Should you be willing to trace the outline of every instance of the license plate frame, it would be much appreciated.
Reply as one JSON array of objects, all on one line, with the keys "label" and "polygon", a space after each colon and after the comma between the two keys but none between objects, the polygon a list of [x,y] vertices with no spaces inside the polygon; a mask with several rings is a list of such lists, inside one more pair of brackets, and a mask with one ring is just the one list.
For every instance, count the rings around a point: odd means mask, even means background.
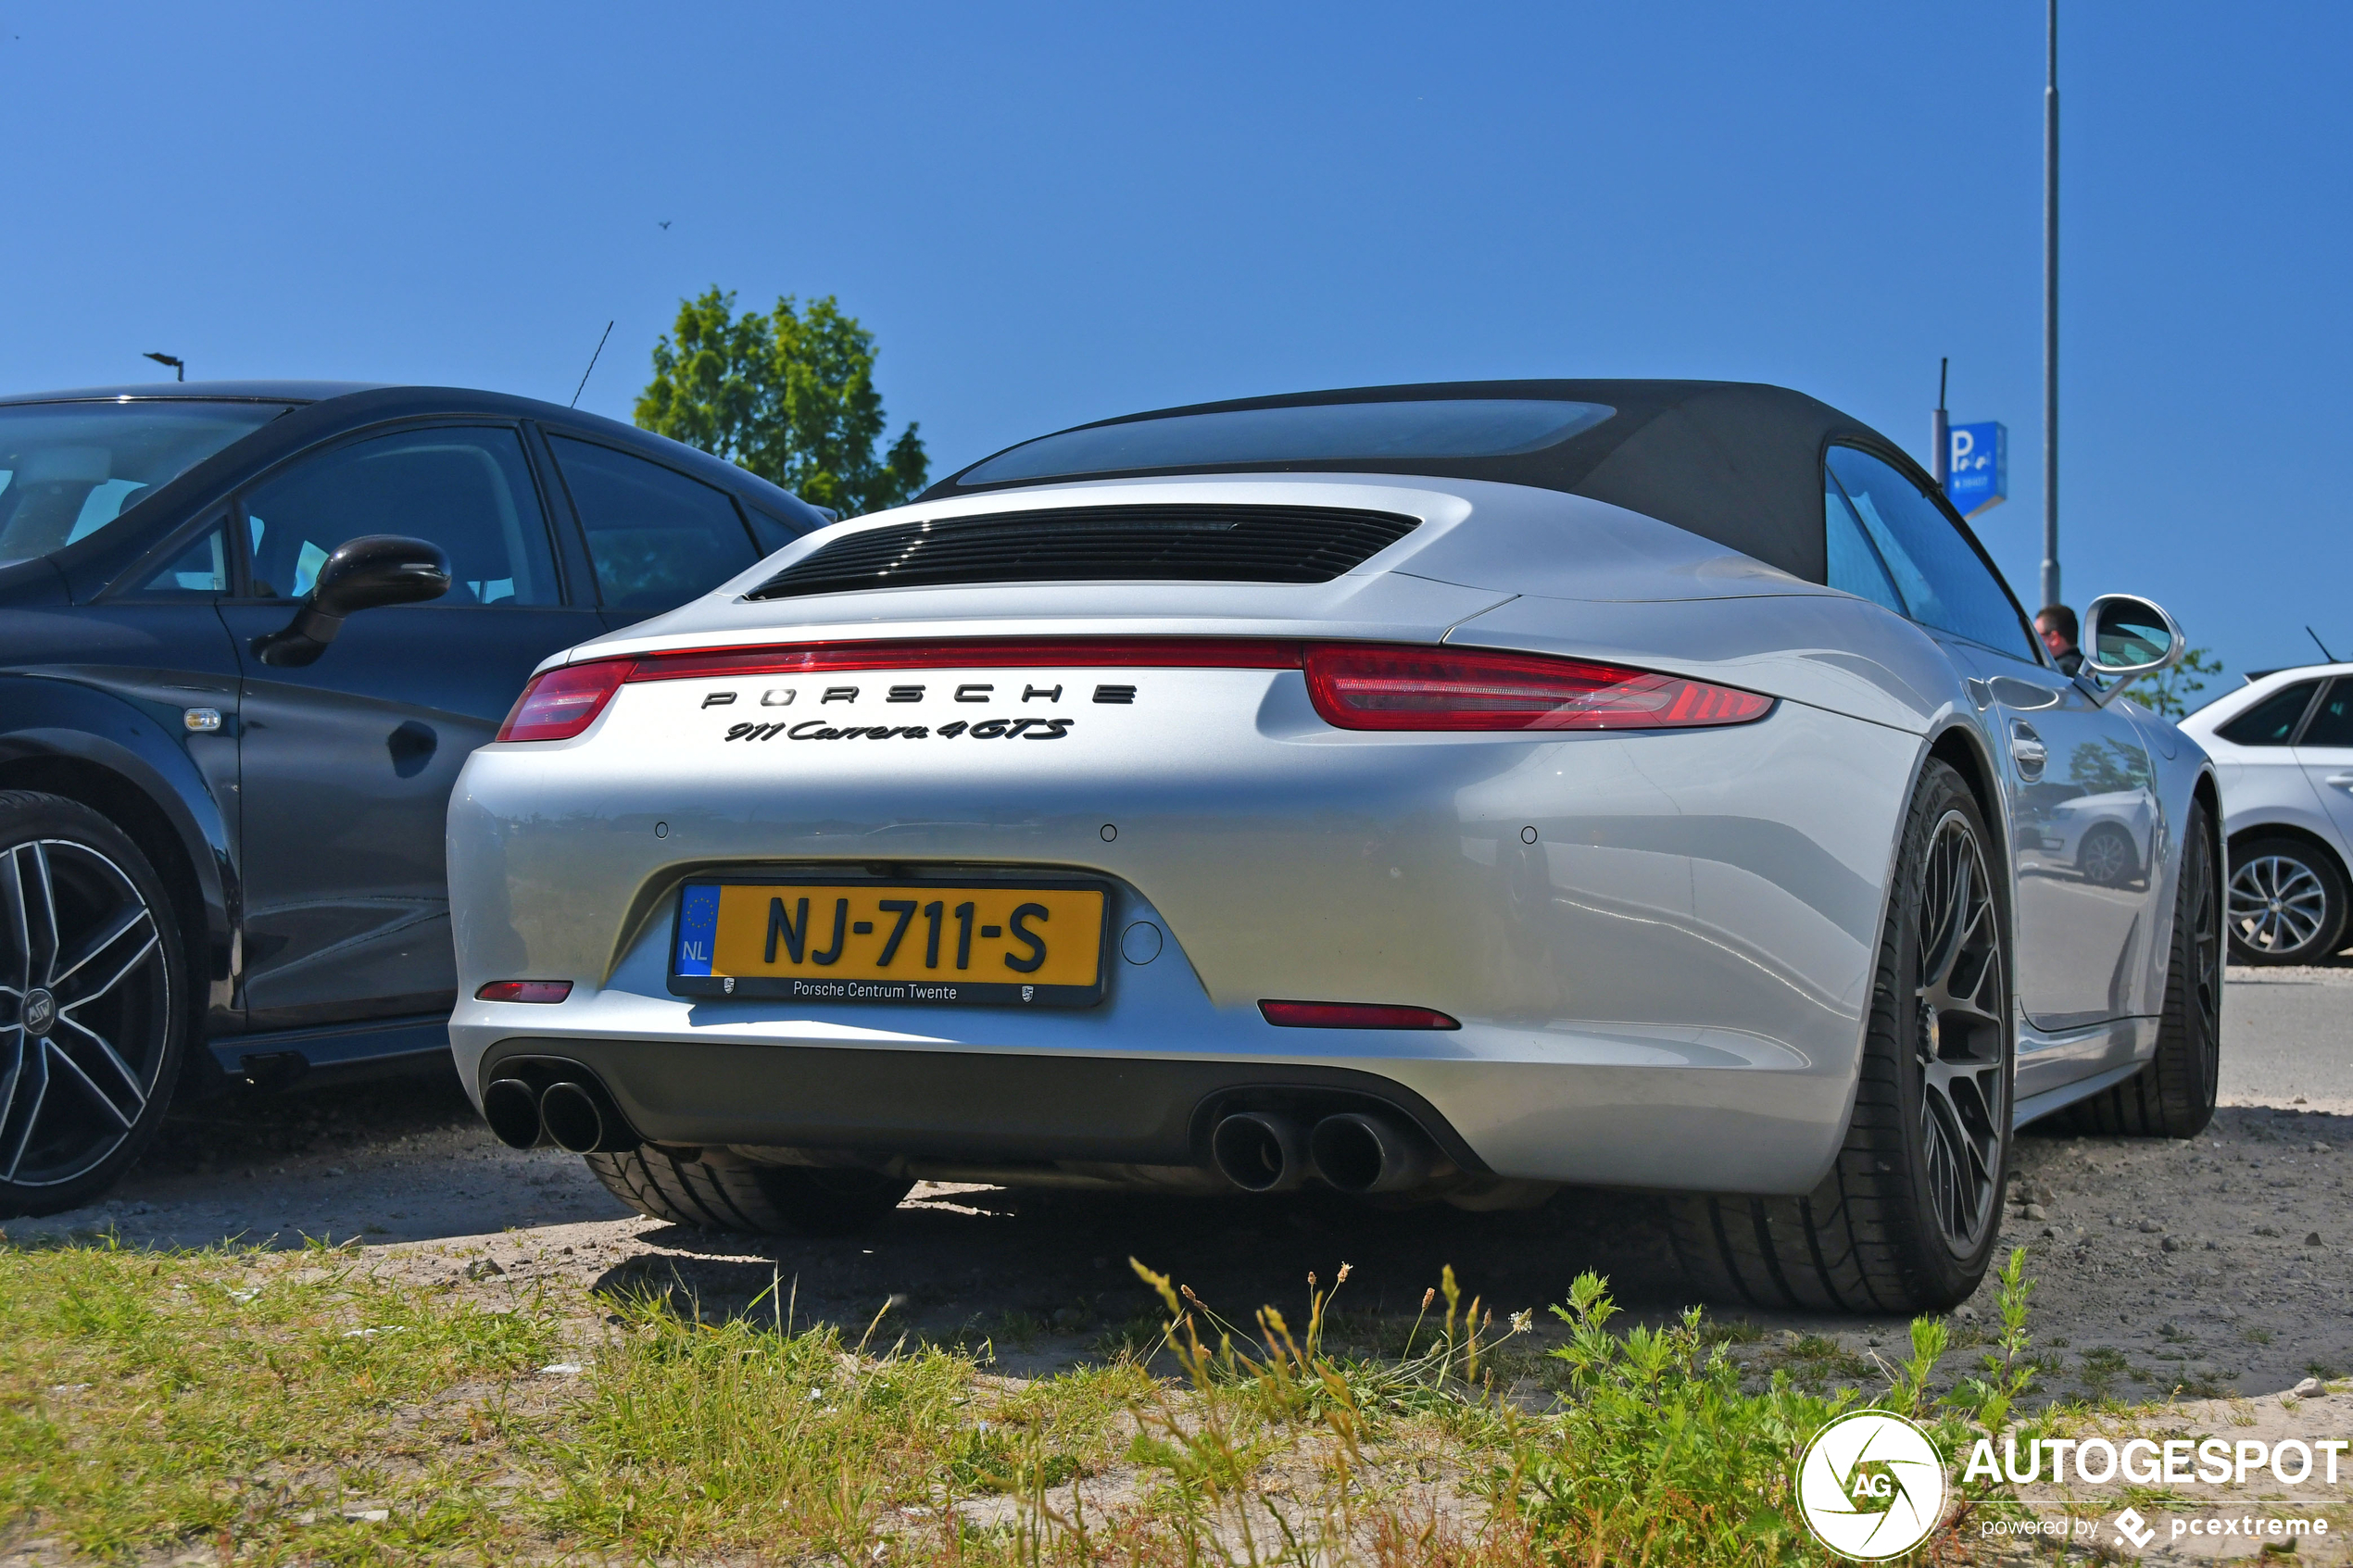
[{"label": "license plate frame", "polygon": [[[693,998],[783,1000],[820,1005],[884,1005],[1086,1008],[1099,1005],[1107,994],[1113,909],[1111,885],[1096,879],[1044,876],[1008,879],[764,877],[724,873],[687,878],[673,896],[666,970],[671,995]],[[1034,893],[1096,895],[1100,911],[1093,924],[1095,960],[1092,984],[1024,981],[1016,971],[1001,980],[967,978],[968,972],[928,969],[922,963],[928,920],[919,911],[912,919],[897,961],[916,960],[903,971],[879,978],[864,972],[835,978],[817,972],[774,974],[716,973],[721,899],[727,889],[757,890],[755,897],[809,898],[809,909],[799,912],[802,941],[812,946],[823,936],[820,900],[858,895],[875,901],[900,892],[962,893],[973,901]],[[686,943],[696,936],[707,942],[697,973]],[[690,903],[698,892],[711,896],[707,916]],[[957,922],[947,919],[944,929],[954,934]],[[971,924],[988,930],[976,913]]]}]

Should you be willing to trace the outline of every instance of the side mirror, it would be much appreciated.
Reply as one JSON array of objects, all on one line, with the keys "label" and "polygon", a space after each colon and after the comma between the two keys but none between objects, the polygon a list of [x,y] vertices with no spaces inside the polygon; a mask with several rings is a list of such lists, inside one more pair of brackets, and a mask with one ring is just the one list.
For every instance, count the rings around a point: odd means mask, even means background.
[{"label": "side mirror", "polygon": [[356,610],[435,599],[448,591],[452,579],[448,558],[440,547],[427,541],[397,535],[365,535],[345,542],[322,563],[310,590],[285,628],[254,639],[253,651],[263,665],[296,668],[313,663],[337,635],[346,618]]},{"label": "side mirror", "polygon": [[2113,684],[2101,695],[2103,706],[2121,693],[2133,680],[2163,671],[2179,661],[2185,648],[2185,638],[2168,614],[2154,602],[2132,596],[2111,595],[2094,599],[2084,616],[2085,671]]}]

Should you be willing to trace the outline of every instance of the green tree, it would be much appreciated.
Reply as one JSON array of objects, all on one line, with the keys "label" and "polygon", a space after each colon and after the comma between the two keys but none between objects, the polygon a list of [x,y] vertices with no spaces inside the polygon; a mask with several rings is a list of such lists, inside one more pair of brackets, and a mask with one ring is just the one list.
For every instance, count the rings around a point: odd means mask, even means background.
[{"label": "green tree", "polygon": [[872,377],[876,350],[874,337],[830,295],[800,307],[792,296],[780,297],[772,312],[735,314],[736,295],[714,286],[696,299],[683,300],[672,331],[652,350],[653,378],[635,405],[636,425],[729,459],[817,505],[852,516],[898,505],[918,494],[927,483],[928,457],[912,420],[877,459],[887,417]]},{"label": "green tree", "polygon": [[2149,765],[2141,746],[2104,737],[2075,746],[2069,756],[2069,781],[2094,794],[2130,792],[2145,787],[2149,782]]},{"label": "green tree", "polygon": [[2184,717],[2194,705],[2188,700],[2206,686],[2207,679],[2222,673],[2222,663],[2205,648],[2189,648],[2177,664],[2153,677],[2145,677],[2133,683],[2126,692],[2133,700],[2156,713],[2172,720]]}]

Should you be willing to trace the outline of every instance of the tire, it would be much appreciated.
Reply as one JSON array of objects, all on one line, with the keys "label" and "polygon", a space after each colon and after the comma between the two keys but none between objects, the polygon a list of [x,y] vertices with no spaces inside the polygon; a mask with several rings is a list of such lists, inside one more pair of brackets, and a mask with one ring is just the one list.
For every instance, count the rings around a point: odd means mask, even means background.
[{"label": "tire", "polygon": [[2078,850],[2078,870],[2086,881],[2097,885],[2121,888],[2131,884],[2139,873],[2137,851],[2129,834],[2120,826],[2106,822],[2094,825],[2085,834]]},{"label": "tire", "polygon": [[2233,847],[2228,896],[2229,951],[2234,960],[2252,965],[2302,964],[2322,961],[2335,953],[2344,940],[2347,904],[2346,881],[2333,858],[2309,841],[2285,835],[2246,839]]},{"label": "tire", "polygon": [[76,802],[46,794],[0,790],[0,1216],[39,1215],[78,1207],[110,1187],[154,1137],[178,1079],[189,1014],[185,951],[166,887],[138,847],[100,814]]},{"label": "tire", "polygon": [[2071,1108],[2071,1123],[2081,1131],[2109,1135],[2189,1138],[2206,1128],[2215,1110],[2219,1082],[2220,1013],[2223,983],[2222,897],[2215,869],[2214,826],[2203,802],[2194,805],[2183,838],[2183,862],[2178,888],[2163,1007],[2155,1055],[2138,1074]]},{"label": "tire", "polygon": [[863,1230],[894,1210],[912,1187],[912,1181],[859,1170],[773,1166],[735,1159],[690,1159],[650,1144],[623,1152],[585,1156],[587,1166],[614,1196],[648,1217],[712,1231],[820,1236],[849,1235]]},{"label": "tire", "polygon": [[1974,798],[1955,769],[1931,759],[1907,815],[1880,948],[1854,1106],[1842,1148],[1820,1184],[1803,1198],[1689,1194],[1670,1200],[1671,1239],[1689,1276],[1711,1298],[1762,1308],[1908,1313],[1950,1308],[1973,1293],[1993,1259],[2009,1155],[2013,1047],[2007,884],[1991,872],[2001,864]]}]

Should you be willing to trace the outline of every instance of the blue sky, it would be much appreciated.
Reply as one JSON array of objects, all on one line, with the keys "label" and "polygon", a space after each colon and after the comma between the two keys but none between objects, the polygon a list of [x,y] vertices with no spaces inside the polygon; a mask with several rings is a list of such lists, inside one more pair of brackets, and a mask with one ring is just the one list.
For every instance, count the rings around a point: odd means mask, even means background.
[{"label": "blue sky", "polygon": [[[608,319],[618,321],[582,404],[623,419],[679,297],[716,282],[753,303],[833,293],[878,334],[889,411],[920,420],[938,472],[1038,431],[1135,408],[1301,387],[1489,376],[1656,375],[1770,380],[1815,393],[1924,453],[1938,356],[1952,355],[1955,418],[2008,423],[2013,501],[1981,520],[1982,533],[2030,603],[2040,553],[2040,4],[1352,6],[31,6],[0,0],[0,132],[12,205],[0,256],[0,388],[24,390],[144,379],[146,348],[182,354],[200,376],[286,375],[444,382],[567,400]],[[2069,598],[2125,588],[2154,594],[2236,671],[2313,657],[2303,625],[2353,650],[2344,461],[2347,417],[2353,6],[2070,3],[2064,10],[2063,560]]]}]

